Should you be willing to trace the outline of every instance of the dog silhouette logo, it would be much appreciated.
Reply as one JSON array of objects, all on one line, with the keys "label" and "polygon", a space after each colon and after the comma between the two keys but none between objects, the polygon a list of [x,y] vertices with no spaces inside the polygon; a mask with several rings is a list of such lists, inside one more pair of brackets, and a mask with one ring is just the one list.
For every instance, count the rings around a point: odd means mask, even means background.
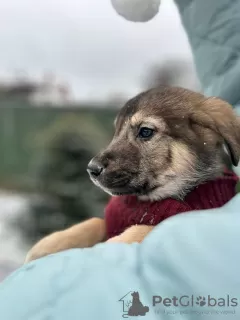
[{"label": "dog silhouette logo", "polygon": [[122,303],[122,309],[123,313],[122,317],[125,318],[139,316],[145,316],[148,311],[149,313],[149,307],[144,305],[141,301],[141,299],[138,291],[134,291],[134,292],[131,291],[129,292],[118,301],[121,301]]}]

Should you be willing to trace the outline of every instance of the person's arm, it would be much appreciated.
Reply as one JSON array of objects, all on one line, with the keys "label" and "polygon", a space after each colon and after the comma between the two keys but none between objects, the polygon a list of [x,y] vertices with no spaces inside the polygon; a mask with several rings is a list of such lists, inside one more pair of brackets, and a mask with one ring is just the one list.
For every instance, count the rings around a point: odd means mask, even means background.
[{"label": "person's arm", "polygon": [[199,79],[205,94],[209,96],[217,96],[222,98],[227,101],[235,107],[239,107],[237,111],[240,113],[240,92],[239,88],[240,80],[240,57],[239,53],[240,47],[240,2],[228,0],[213,0],[209,1],[195,0],[175,0],[179,10],[184,27],[187,33],[193,54]]},{"label": "person's arm", "polygon": [[[198,312],[213,312],[210,320],[217,320],[221,317],[218,312],[228,312],[227,319],[236,319],[240,314],[240,299],[236,306],[227,306],[227,299],[239,299],[240,293],[240,281],[238,276],[240,265],[239,245],[240,241],[240,217],[239,213],[240,195],[236,197],[224,207],[220,209],[182,214],[169,219],[157,226],[141,244],[102,244],[89,249],[78,249],[67,251],[38,260],[26,265],[17,271],[0,285],[0,319],[9,320],[43,320],[47,319],[58,320],[75,320],[84,319],[91,320],[102,319],[106,320],[121,319],[127,312],[132,303],[132,292],[138,292],[143,306],[149,308],[144,319],[171,319],[167,312],[175,311],[176,319],[200,319]],[[205,306],[204,310],[196,304],[196,300],[199,295],[216,299],[222,298],[226,300],[226,307],[209,307]],[[183,296],[187,296],[181,300],[184,305],[193,298],[194,305],[187,307],[179,305],[179,299]],[[202,314],[201,319],[209,319],[209,314]],[[160,297],[168,299],[164,307]],[[127,304],[123,310],[123,301]]]}]

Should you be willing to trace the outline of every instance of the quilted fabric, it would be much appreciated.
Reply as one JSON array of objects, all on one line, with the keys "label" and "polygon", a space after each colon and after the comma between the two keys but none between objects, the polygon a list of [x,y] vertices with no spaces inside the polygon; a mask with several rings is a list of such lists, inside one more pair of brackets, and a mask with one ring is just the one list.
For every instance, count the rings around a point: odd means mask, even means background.
[{"label": "quilted fabric", "polygon": [[197,71],[204,93],[209,96],[219,96],[234,106],[240,105],[240,93],[239,89],[240,77],[240,38],[239,34],[240,26],[240,4],[238,0],[213,0],[209,1],[195,0],[175,0],[180,12],[183,24],[187,33],[193,53]]},{"label": "quilted fabric", "polygon": [[[149,306],[149,311],[143,319],[151,320],[156,319],[165,320],[175,318],[166,312],[175,309],[177,320],[196,319],[205,319],[218,320],[222,317],[217,312],[224,311],[228,312],[226,319],[239,319],[240,313],[240,305],[234,308],[227,307],[223,308],[211,307],[202,309],[197,306],[193,308],[163,308],[160,304],[157,308],[152,305],[153,295],[168,297],[179,297],[185,295],[197,297],[201,296],[224,297],[229,296],[240,298],[240,280],[238,276],[240,267],[239,245],[240,241],[240,217],[239,212],[240,194],[223,208],[191,214],[182,214],[166,220],[155,229],[144,241],[141,245],[137,244],[130,245],[118,244],[98,245],[91,249],[81,250],[77,249],[50,256],[31,263],[18,270],[0,286],[0,319],[9,320],[75,320],[84,319],[91,320],[102,319],[106,320],[121,319],[124,313],[120,299],[131,291],[138,291],[145,306]],[[214,312],[210,317],[206,312]],[[201,316],[196,312],[205,312]]]}]

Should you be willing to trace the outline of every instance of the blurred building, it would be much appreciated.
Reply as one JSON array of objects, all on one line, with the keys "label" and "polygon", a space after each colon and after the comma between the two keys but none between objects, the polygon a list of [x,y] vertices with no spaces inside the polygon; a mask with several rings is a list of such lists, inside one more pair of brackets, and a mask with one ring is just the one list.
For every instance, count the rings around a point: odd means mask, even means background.
[{"label": "blurred building", "polygon": [[19,99],[28,101],[34,106],[41,106],[45,105],[58,106],[65,105],[65,106],[73,101],[69,87],[66,83],[57,81],[54,76],[49,75],[45,75],[41,81],[35,81],[31,79],[23,78],[16,78],[11,81],[2,81],[0,84],[0,101],[15,99]]}]

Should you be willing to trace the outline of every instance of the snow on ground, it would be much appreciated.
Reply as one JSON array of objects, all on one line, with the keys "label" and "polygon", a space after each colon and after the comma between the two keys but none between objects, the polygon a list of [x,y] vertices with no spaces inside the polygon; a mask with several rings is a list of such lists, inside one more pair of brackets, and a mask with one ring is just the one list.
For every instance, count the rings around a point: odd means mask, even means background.
[{"label": "snow on ground", "polygon": [[9,223],[24,211],[24,209],[28,204],[28,198],[24,195],[22,195],[0,191],[0,281],[19,266],[21,265],[24,260],[26,253],[27,249],[24,245],[17,231],[10,227]]}]

